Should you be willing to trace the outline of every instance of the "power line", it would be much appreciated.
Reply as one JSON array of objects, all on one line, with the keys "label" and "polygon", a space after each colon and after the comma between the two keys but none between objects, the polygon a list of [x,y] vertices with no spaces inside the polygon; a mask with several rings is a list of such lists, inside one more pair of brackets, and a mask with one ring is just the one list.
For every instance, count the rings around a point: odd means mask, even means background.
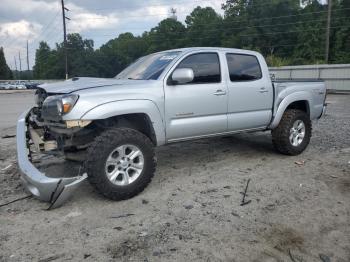
[{"label": "power line", "polygon": [[[57,17],[58,12],[55,17],[44,27],[44,31],[43,31],[36,37],[34,38],[36,39],[40,37],[44,32],[46,30],[50,27],[51,23],[56,19],[54,18],[58,18]],[[4,46],[9,44],[10,42],[13,46],[14,43],[20,43],[18,42],[22,39],[18,38],[17,38],[13,40],[8,38],[7,40],[8,41],[4,43]],[[32,45],[32,43],[29,43],[29,45]],[[35,42],[34,40],[33,43]]]},{"label": "power line", "polygon": [[[251,19],[248,21],[258,21],[271,19],[280,18],[286,18],[298,16],[303,16],[313,14],[317,14],[326,13],[329,11],[325,10],[323,11],[319,11],[302,13],[298,14],[288,15],[279,16],[263,18]],[[135,18],[150,17],[164,15],[169,15],[169,13],[153,13],[153,14],[133,15],[117,16],[117,18],[132,18],[137,17]],[[83,19],[86,20],[104,20],[108,18],[106,17],[87,17]],[[339,8],[337,9],[333,9],[332,12],[342,11],[345,10],[350,9],[350,8]],[[239,18],[235,17],[234,19],[238,21],[235,22],[240,22],[237,20],[243,20],[246,18]],[[181,12],[183,13],[178,12],[178,14],[190,14],[187,12]],[[76,21],[79,19],[72,19],[70,20]]]},{"label": "power line", "polygon": [[[323,28],[312,28],[314,29],[304,30],[292,30],[277,32],[266,33],[266,35],[277,35],[294,33],[307,32],[313,32],[322,31],[325,29]],[[171,41],[175,39],[166,36],[161,36],[156,38],[148,39],[149,42],[158,43],[158,42],[170,40]],[[287,46],[292,46],[297,44],[299,42],[295,42],[295,44],[291,45],[275,45],[259,46],[260,48],[264,47],[269,48],[273,48]],[[217,37],[213,35],[212,36],[198,37],[191,37],[192,41],[194,39],[200,40],[209,39],[214,39]],[[261,33],[254,33],[256,34],[239,35],[240,38],[256,36],[261,36]],[[186,40],[189,38],[185,37],[183,37],[177,38],[179,37],[175,38],[178,40]],[[335,26],[330,28],[342,28],[347,27],[346,25],[344,26]],[[174,32],[169,34],[174,35],[176,35],[174,36],[181,34],[182,36],[182,33],[180,33]],[[106,36],[115,36],[113,35],[103,35]],[[82,36],[87,37],[86,35],[82,35]],[[210,30],[206,31],[209,32]],[[223,30],[225,29],[220,29]]]},{"label": "power line", "polygon": [[[326,11],[319,11],[315,12],[309,12],[301,14],[290,15],[284,16],[271,17],[267,18],[253,19],[249,21],[262,21],[268,19],[279,18],[283,18],[297,16],[301,16],[313,14],[318,14],[328,12]],[[55,17],[48,23],[45,29],[42,34],[51,26],[56,17],[57,17],[58,13],[57,13]],[[334,9],[333,12],[342,11],[350,8],[340,8],[338,9]],[[227,22],[224,24],[239,23],[237,20],[241,20],[236,18],[236,20],[237,21],[231,21],[227,23]],[[50,36],[53,33],[52,29],[49,33]],[[274,25],[266,25],[269,26],[276,26]],[[255,26],[258,27],[265,27],[263,26]],[[85,19],[89,19],[91,18],[87,18]],[[278,25],[282,25],[284,24],[280,24]],[[90,19],[95,19],[93,18],[92,18]],[[289,24],[294,24],[292,23],[291,23]],[[34,43],[33,41],[32,45]],[[159,6],[161,6],[160,4]],[[300,21],[299,23],[301,23]],[[252,26],[251,28],[253,28]],[[106,36],[108,36],[107,34]]]},{"label": "power line", "polygon": [[57,34],[57,31],[61,31],[63,29],[59,28],[58,29],[59,21],[61,20],[56,20],[46,29],[50,28],[50,30],[45,30],[45,33],[42,33],[38,36],[31,42],[29,44],[30,47],[33,48],[37,45],[42,41],[50,40],[53,34]]},{"label": "power line", "polygon": [[[132,7],[136,8],[155,7],[172,7],[178,5],[191,3],[196,4],[200,4],[204,2],[206,2],[214,5],[218,3],[223,4],[225,3],[225,1],[221,1],[203,0],[188,0],[186,1],[181,1],[171,2],[168,4],[155,4],[137,5]],[[278,4],[277,4],[271,0],[264,0],[264,3],[260,3],[258,4],[249,2],[248,5],[244,6],[245,9],[249,8],[253,8],[262,6],[266,7],[267,6],[271,6],[280,7],[280,4],[284,5],[283,1]],[[107,11],[116,10],[122,12],[124,11],[120,11],[120,8],[90,8],[87,10],[92,11]],[[77,10],[72,9],[73,12]],[[144,15],[140,15],[141,18]],[[268,2],[270,3],[265,3]]]},{"label": "power line", "polygon": [[[160,7],[173,6],[177,4],[193,3],[193,4],[197,3],[201,3],[206,2],[213,4],[212,0],[189,0],[185,1],[180,1],[174,2],[167,4],[156,4],[138,5],[132,7],[136,7],[141,8],[146,7]],[[120,8],[90,8],[87,10],[92,11],[105,11],[116,10],[120,10]],[[224,2],[222,1],[217,1],[222,3]],[[73,12],[77,10],[72,9]]]},{"label": "power line", "polygon": [[[303,21],[290,23],[284,23],[268,25],[247,26],[241,27],[230,27],[222,28],[208,29],[204,32],[202,27],[194,30],[191,30],[192,33],[201,32],[208,33],[206,32],[216,31],[214,32],[223,31],[227,31],[227,29],[234,30],[245,29],[243,30],[254,28],[263,28],[280,26],[293,25],[301,25],[306,24],[310,22],[320,22],[327,21],[326,17],[323,19],[319,19]],[[137,28],[133,27],[135,28],[126,28],[124,29],[141,30],[146,30],[146,28]],[[94,34],[93,37],[100,36],[115,36],[113,35],[105,34],[99,35]],[[347,17],[336,17],[338,18],[334,18],[334,20],[339,20]],[[228,25],[225,23],[220,23],[220,25]],[[218,24],[216,23],[212,23],[211,25]]]},{"label": "power line", "polygon": [[[302,21],[294,23],[286,23],[282,24],[266,25],[257,26],[243,27],[236,27],[228,28],[229,29],[241,29],[266,27],[296,24],[302,24],[315,21],[327,21],[323,19],[318,19],[320,20],[312,20]],[[256,19],[252,19],[249,21],[261,21],[269,19],[277,18],[290,17],[307,15],[314,14],[318,14],[328,12],[326,11],[320,11],[316,12],[309,12],[301,14],[298,14],[283,16],[272,17]],[[280,32],[266,33],[267,35],[272,34],[272,35],[277,34],[292,33],[301,32],[305,32],[318,30],[322,30],[324,29],[320,29],[314,28],[316,29],[308,30],[286,31]],[[248,37],[258,35],[258,36],[262,35],[261,33],[259,34],[241,35],[241,37]],[[227,28],[223,28],[221,29],[208,30],[205,32],[214,31],[220,31],[227,30]],[[333,10],[333,12],[338,11],[342,11],[350,8],[341,8]],[[159,41],[167,38],[161,37],[157,39],[151,39],[151,41]],[[196,38],[199,39],[214,38],[212,37],[214,36],[210,36],[208,37]],[[239,21],[230,21],[229,24],[232,23],[239,23]],[[343,17],[337,17],[339,18],[334,18],[337,19],[343,19]],[[104,36],[116,36],[114,35],[101,35]],[[341,26],[337,27],[331,27],[334,28],[340,28]],[[239,20],[243,18],[239,18],[235,20]],[[187,39],[185,38],[177,38],[180,39]],[[223,24],[227,26],[228,23]],[[172,34],[177,34],[175,33],[169,33]],[[270,46],[273,47],[277,47],[275,46]]]},{"label": "power line", "polygon": [[[36,39],[45,38],[43,37],[48,31],[49,33],[52,32],[47,30],[53,26],[53,25],[57,24],[57,21],[59,20],[56,20],[58,16],[60,13],[60,11],[57,11],[53,18],[49,21],[41,32],[36,38]],[[35,42],[34,40],[31,44],[35,43]]]},{"label": "power line", "polygon": [[[285,31],[272,32],[268,32],[263,34],[261,33],[248,34],[244,35],[239,35],[239,37],[264,36],[262,35],[278,35],[291,33],[308,32],[321,30],[325,30],[322,28],[312,28],[314,29],[302,30],[292,30],[288,31],[284,30]],[[221,28],[223,29],[218,29],[208,30],[205,32],[224,32],[233,28]],[[175,36],[179,35],[183,35],[185,33],[179,32],[169,32],[168,35]],[[161,35],[155,37],[161,40],[163,39],[174,40],[166,36]],[[111,34],[106,34],[104,35],[100,35],[100,37],[112,37],[116,35]],[[329,27],[332,28],[340,28],[347,27],[347,25],[342,25],[344,26],[339,26]],[[198,37],[199,38],[207,38],[218,37],[215,35],[211,36],[203,37]],[[182,38],[177,38],[177,40],[182,39],[189,39],[186,37],[180,37]],[[196,39],[197,37],[195,37],[191,36],[190,39]],[[83,36],[88,37],[90,37],[89,36],[82,34]],[[97,37],[96,35],[95,38]]]}]

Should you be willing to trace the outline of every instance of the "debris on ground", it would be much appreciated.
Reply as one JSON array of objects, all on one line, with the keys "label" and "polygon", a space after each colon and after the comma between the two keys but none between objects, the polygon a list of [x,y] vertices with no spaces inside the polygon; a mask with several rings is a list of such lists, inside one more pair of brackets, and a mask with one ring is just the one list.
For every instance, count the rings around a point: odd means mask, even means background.
[{"label": "debris on ground", "polygon": [[248,179],[247,182],[244,192],[240,192],[243,196],[240,206],[243,206],[248,204],[251,203],[251,200],[246,201],[245,199],[247,195],[248,197],[247,193],[248,187],[251,179]]},{"label": "debris on ground", "polygon": [[12,164],[9,165],[4,168],[0,170],[2,171],[5,171],[9,169],[11,166],[12,168]]},{"label": "debris on ground", "polygon": [[236,217],[240,217],[237,213],[232,211],[231,214]]},{"label": "debris on ground", "polygon": [[[0,261],[105,261],[238,261],[273,262],[281,261],[292,262],[289,256],[289,249],[296,262],[344,262],[349,261],[349,249],[350,207],[348,203],[350,191],[350,140],[348,135],[350,128],[350,96],[330,96],[343,102],[333,104],[327,117],[315,123],[314,134],[309,148],[301,156],[287,157],[276,154],[270,141],[270,134],[260,133],[253,135],[233,135],[228,139],[212,138],[203,140],[206,144],[191,142],[171,145],[166,149],[158,148],[159,168],[151,187],[138,196],[127,201],[113,202],[100,197],[89,184],[82,185],[73,200],[52,212],[45,212],[47,204],[29,199],[0,208]],[[19,169],[16,162],[15,138],[1,139],[2,135],[15,133],[11,131],[0,134],[0,203],[4,203],[27,195],[21,185]],[[51,156],[41,160],[40,169],[52,177],[76,176],[79,163],[61,160]],[[248,178],[251,178],[245,200],[252,200],[252,205],[240,206],[242,196],[239,192],[244,191]],[[65,218],[72,211],[82,212],[80,216]],[[125,218],[110,219],[129,213],[136,214]],[[294,164],[296,160],[305,160],[305,166]],[[174,164],[181,163],[181,169],[171,169]],[[148,236],[140,237],[139,232],[148,231]],[[183,205],[194,205],[192,210],[186,210]],[[192,176],[188,180],[188,171],[192,167]],[[142,204],[142,199],[146,199],[149,204]],[[230,149],[230,153],[221,153],[226,149]],[[199,193],[209,188],[209,193]],[[84,260],[84,254],[92,255]],[[53,256],[63,254],[58,259]],[[160,256],[152,257],[153,252]],[[1,171],[11,164],[7,170]],[[210,191],[218,188],[218,192]],[[231,194],[230,198],[223,197]]]},{"label": "debris on ground", "polygon": [[31,195],[27,195],[27,196],[19,198],[16,199],[6,203],[2,204],[0,204],[0,207],[3,207],[19,201],[30,198],[33,196]]},{"label": "debris on ground", "polygon": [[188,210],[191,209],[195,208],[194,207],[194,206],[190,204],[191,205],[184,205],[184,208]]},{"label": "debris on ground", "polygon": [[84,254],[84,259],[86,259],[92,255],[90,254]]},{"label": "debris on ground", "polygon": [[141,232],[137,235],[140,237],[144,237],[148,235],[148,233],[144,231],[142,232]]},{"label": "debris on ground", "polygon": [[133,216],[136,214],[129,213],[128,214],[124,214],[116,216],[112,216],[109,218],[123,218]]},{"label": "debris on ground", "polygon": [[305,161],[295,161],[294,163],[299,166],[301,166],[305,165]]},{"label": "debris on ground", "polygon": [[294,262],[298,262],[294,259],[294,256],[292,254],[290,248],[289,251],[288,251],[290,259]]},{"label": "debris on ground", "polygon": [[5,135],[0,138],[6,139],[9,138],[13,138],[17,136],[15,135]]},{"label": "debris on ground", "polygon": [[319,254],[319,256],[322,262],[331,262],[331,260],[327,255],[323,254]]},{"label": "debris on ground", "polygon": [[52,255],[54,256],[49,256],[49,257],[39,260],[39,262],[48,262],[56,260],[61,258],[62,257],[64,256],[62,255]]}]

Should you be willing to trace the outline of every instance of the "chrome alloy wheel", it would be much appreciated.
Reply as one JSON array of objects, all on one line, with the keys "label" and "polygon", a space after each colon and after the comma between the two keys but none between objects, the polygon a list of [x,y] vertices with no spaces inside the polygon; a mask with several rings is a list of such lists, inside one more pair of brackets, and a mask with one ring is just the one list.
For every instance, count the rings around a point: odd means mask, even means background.
[{"label": "chrome alloy wheel", "polygon": [[293,126],[290,130],[290,134],[289,139],[291,144],[296,147],[300,145],[303,141],[305,136],[306,130],[306,128],[304,122],[301,120],[296,120],[293,125]]},{"label": "chrome alloy wheel", "polygon": [[108,157],[105,166],[105,172],[109,180],[114,184],[119,186],[123,186],[128,185],[134,182],[141,174],[143,170],[144,166],[144,157],[142,152],[137,146],[126,144],[118,147],[113,150]]}]

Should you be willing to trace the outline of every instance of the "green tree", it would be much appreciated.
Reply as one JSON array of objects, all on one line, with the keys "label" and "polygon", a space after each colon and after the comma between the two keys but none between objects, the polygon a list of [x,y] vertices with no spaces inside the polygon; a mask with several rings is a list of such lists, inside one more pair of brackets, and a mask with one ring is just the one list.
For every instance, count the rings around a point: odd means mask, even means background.
[{"label": "green tree", "polygon": [[[68,71],[69,77],[80,76],[97,76],[97,69],[94,57],[94,44],[93,40],[87,39],[83,39],[80,34],[75,33],[73,34],[67,34],[67,43],[68,67]],[[60,69],[64,69],[65,65],[64,65],[65,61],[64,56],[65,58],[65,51],[63,42],[56,47],[62,65],[63,63],[63,67]]]},{"label": "green tree", "polygon": [[141,56],[145,55],[147,51],[148,47],[145,41],[144,37],[136,37],[131,33],[126,33],[118,35],[118,37],[109,41],[105,44],[100,47],[96,52],[96,57],[98,61],[99,72],[98,74],[105,77],[113,77],[128,65],[134,61]]},{"label": "green tree", "polygon": [[222,17],[216,13],[214,9],[210,7],[203,8],[198,6],[193,10],[189,16],[187,16],[185,22],[187,26],[187,35],[186,46],[221,46],[222,22]]},{"label": "green tree", "polygon": [[185,41],[184,37],[186,36],[186,29],[184,25],[180,22],[170,18],[163,20],[156,27],[152,28],[148,34],[143,34],[149,44],[150,45],[148,51],[151,52],[161,51],[169,49],[179,48],[185,46]]},{"label": "green tree", "polygon": [[[68,66],[69,77],[80,76],[96,76],[99,74],[98,69],[98,62],[96,58],[96,54],[93,47],[93,41],[88,39],[84,39],[78,34],[69,34],[67,37]],[[55,49],[51,49],[46,42],[40,42],[39,47],[36,51],[35,65],[33,68],[34,77],[40,79],[61,79],[65,77],[65,50],[64,43],[57,43]]]},{"label": "green tree", "polygon": [[[270,65],[282,65],[323,63],[324,61],[327,14],[327,6],[316,0],[282,0],[227,0],[222,6],[224,13],[223,18],[210,7],[197,7],[186,17],[185,25],[171,18],[160,21],[158,25],[140,36],[136,36],[128,32],[115,37],[95,50],[93,40],[84,39],[78,34],[69,34],[67,45],[69,72],[70,77],[75,76],[89,76],[112,77],[138,58],[153,52],[177,48],[193,46],[221,46],[255,50],[261,52],[266,58]],[[335,63],[350,63],[350,0],[334,0],[330,39],[330,62]],[[65,49],[63,43],[58,43],[52,50],[45,42],[41,42],[36,52],[34,71],[34,78],[64,78],[65,70]]]},{"label": "green tree", "polygon": [[331,63],[350,63],[350,18],[349,20],[350,14],[350,0],[343,0],[339,2],[335,2],[335,6],[333,10],[336,10],[332,14],[333,19],[331,33],[330,59]]},{"label": "green tree", "polygon": [[296,29],[296,43],[294,47],[294,51],[291,57],[292,64],[303,64],[322,63],[324,60],[326,31],[325,30],[327,21],[327,7],[314,0],[314,1],[309,0],[303,3],[307,5],[300,11],[295,31]]},{"label": "green tree", "polygon": [[55,79],[61,77],[57,77],[56,72],[55,73],[57,67],[59,66],[57,62],[58,62],[56,52],[51,50],[47,43],[43,41],[39,43],[39,47],[36,51],[35,58],[35,64],[33,67],[33,74],[34,78],[39,79],[46,79],[50,78]]},{"label": "green tree", "polygon": [[6,59],[5,59],[3,47],[0,47],[0,79],[4,80],[11,79],[13,78],[12,73],[12,72],[6,62]]},{"label": "green tree", "polygon": [[265,55],[291,55],[293,51],[292,45],[295,44],[295,26],[296,16],[301,8],[298,1],[292,0],[271,0],[263,3],[257,0],[228,0],[223,6],[225,13],[225,19],[224,28],[226,28],[226,38],[223,42],[225,46],[251,49],[260,51]]}]

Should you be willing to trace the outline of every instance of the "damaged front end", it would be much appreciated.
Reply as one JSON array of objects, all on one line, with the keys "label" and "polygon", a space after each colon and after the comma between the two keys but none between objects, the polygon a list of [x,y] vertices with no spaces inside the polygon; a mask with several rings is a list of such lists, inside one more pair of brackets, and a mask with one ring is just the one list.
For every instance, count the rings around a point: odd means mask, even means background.
[{"label": "damaged front end", "polygon": [[[21,179],[26,189],[35,197],[43,201],[46,201],[50,203],[49,209],[58,207],[64,203],[87,177],[87,173],[73,177],[67,177],[53,178],[38,170],[32,163],[32,152],[31,147],[34,146],[36,152],[41,152],[46,153],[57,149],[57,142],[53,139],[45,139],[45,126],[39,126],[37,122],[32,119],[38,117],[38,112],[42,113],[41,108],[35,107],[23,113],[19,118],[17,124],[17,151],[18,163],[21,174]],[[47,112],[51,113],[53,109],[49,108]],[[38,101],[38,105],[42,105],[42,101]]]}]

